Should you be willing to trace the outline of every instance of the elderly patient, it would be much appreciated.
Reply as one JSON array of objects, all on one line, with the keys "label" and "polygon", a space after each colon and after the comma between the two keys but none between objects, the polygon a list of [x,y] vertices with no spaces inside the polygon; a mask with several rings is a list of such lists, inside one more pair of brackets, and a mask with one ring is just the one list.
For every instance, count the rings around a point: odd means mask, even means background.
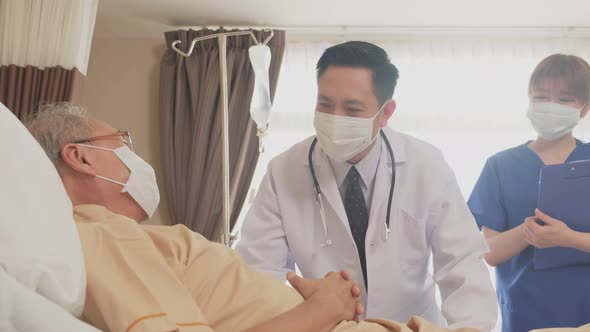
[{"label": "elderly patient", "polygon": [[[139,224],[152,215],[160,199],[153,169],[133,152],[129,133],[115,129],[104,122],[86,117],[77,105],[66,104],[46,105],[27,125],[56,167],[74,207],[75,219],[84,252],[88,280],[86,304],[82,318],[89,323],[105,331],[392,331],[406,330],[407,326],[381,320],[357,322],[352,320],[363,311],[358,302],[359,289],[349,280],[346,272],[333,273],[320,280],[306,280],[291,274],[287,277],[295,289],[286,286],[270,276],[255,271],[242,262],[231,249],[208,241],[183,226],[144,226]],[[419,318],[415,318],[407,325],[415,329],[436,329]]]}]

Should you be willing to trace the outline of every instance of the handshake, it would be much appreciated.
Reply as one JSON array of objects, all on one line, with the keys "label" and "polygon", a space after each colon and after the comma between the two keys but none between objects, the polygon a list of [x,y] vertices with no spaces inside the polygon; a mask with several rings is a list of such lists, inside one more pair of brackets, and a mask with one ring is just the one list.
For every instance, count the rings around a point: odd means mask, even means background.
[{"label": "handshake", "polygon": [[310,279],[302,278],[291,272],[287,273],[287,279],[292,286],[302,295],[306,302],[313,303],[319,310],[323,310],[325,313],[336,321],[353,320],[358,320],[359,316],[363,313],[364,309],[360,301],[360,297],[361,291],[358,285],[351,280],[348,272],[344,270],[337,272],[328,272],[323,279]]}]

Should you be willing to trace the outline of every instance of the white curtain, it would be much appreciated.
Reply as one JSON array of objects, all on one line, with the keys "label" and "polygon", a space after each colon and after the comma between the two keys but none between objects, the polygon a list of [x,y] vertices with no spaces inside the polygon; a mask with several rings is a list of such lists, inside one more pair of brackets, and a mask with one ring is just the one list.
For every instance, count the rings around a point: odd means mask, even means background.
[{"label": "white curtain", "polygon": [[40,68],[60,66],[66,69],[76,68],[84,75],[86,74],[91,42],[97,9],[98,0],[0,0],[0,65],[34,66]]}]

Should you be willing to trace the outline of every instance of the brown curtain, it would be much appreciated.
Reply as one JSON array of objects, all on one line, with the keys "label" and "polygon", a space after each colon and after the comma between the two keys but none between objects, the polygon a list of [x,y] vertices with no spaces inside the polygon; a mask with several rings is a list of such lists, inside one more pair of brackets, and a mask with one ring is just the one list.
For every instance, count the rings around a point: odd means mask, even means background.
[{"label": "brown curtain", "polygon": [[[187,58],[180,55],[169,47],[174,40],[181,40],[180,49],[187,50],[194,38],[220,32],[211,30],[165,32],[167,48],[161,63],[160,90],[160,119],[162,164],[170,213],[173,223],[183,224],[213,241],[219,241],[222,228],[222,170],[221,107],[219,81],[219,52],[217,38],[197,43],[191,56]],[[229,117],[229,161],[230,183],[231,227],[235,224],[247,194],[258,159],[258,140],[256,136],[256,125],[250,118],[250,105],[254,82],[254,74],[249,59],[248,48],[254,44],[248,35],[227,37],[227,66]],[[275,90],[285,46],[285,32],[277,30],[268,45],[271,49],[270,84],[272,99]],[[253,31],[259,41],[263,41],[269,32]]]},{"label": "brown curtain", "polygon": [[48,102],[56,102],[67,101],[76,102],[80,100],[84,76],[75,68],[71,70],[65,69],[59,66],[42,69],[32,66],[23,67],[14,65],[0,66],[0,101],[20,119],[22,120],[32,113],[36,112],[41,104]]}]

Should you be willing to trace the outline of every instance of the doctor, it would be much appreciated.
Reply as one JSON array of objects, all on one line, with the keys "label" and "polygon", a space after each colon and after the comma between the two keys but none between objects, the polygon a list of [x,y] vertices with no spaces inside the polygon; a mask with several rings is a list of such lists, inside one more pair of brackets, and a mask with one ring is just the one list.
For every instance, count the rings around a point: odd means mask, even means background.
[{"label": "doctor", "polygon": [[[314,124],[316,135],[299,143],[272,160],[243,226],[241,239],[236,249],[247,262],[259,270],[268,272],[283,280],[296,263],[305,278],[320,278],[330,271],[347,270],[362,288],[362,299],[367,317],[380,317],[403,321],[416,314],[436,323],[453,327],[472,327],[490,331],[495,326],[497,318],[497,302],[487,269],[482,259],[487,247],[460,192],[454,175],[438,150],[430,145],[385,126],[397,107],[392,97],[399,73],[384,50],[370,43],[355,41],[329,47],[317,63],[318,93]],[[442,309],[435,302],[435,283],[439,286],[442,300]],[[430,269],[431,254],[433,265]]]}]

